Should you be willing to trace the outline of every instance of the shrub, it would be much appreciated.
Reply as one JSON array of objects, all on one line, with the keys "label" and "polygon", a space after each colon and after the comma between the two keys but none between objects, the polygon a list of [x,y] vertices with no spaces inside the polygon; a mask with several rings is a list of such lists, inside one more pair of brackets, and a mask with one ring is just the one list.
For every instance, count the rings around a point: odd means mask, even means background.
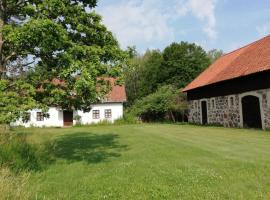
[{"label": "shrub", "polygon": [[186,117],[187,105],[186,96],[178,89],[170,85],[166,85],[161,87],[155,92],[135,102],[135,104],[131,107],[130,112],[134,115],[140,117],[144,121],[149,122],[170,120],[174,122],[179,121],[186,121]]},{"label": "shrub", "polygon": [[127,113],[125,113],[122,118],[115,120],[114,124],[118,125],[125,124],[136,124],[140,122],[137,117],[131,114]]},{"label": "shrub", "polygon": [[82,118],[80,115],[77,115],[73,117],[73,121],[74,119],[76,121],[76,125],[78,125],[78,126],[82,125],[82,120],[81,122]]}]

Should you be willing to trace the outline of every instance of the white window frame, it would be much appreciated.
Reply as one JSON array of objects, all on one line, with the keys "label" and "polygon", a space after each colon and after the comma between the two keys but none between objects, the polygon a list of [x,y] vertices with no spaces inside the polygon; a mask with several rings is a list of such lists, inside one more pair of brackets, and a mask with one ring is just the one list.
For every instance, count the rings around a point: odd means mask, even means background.
[{"label": "white window frame", "polygon": [[[104,111],[104,115],[105,119],[111,119],[112,117],[112,109],[105,109]],[[110,114],[109,116],[107,112],[108,112],[108,110]]]},{"label": "white window frame", "polygon": [[44,118],[44,113],[39,111],[40,112],[36,112],[36,121],[41,122],[43,122],[45,119],[44,120],[45,116]]},{"label": "white window frame", "polygon": [[[100,110],[96,109],[97,110],[93,110],[92,113],[92,119],[96,120],[100,119]],[[98,113],[95,113],[96,112]]]}]

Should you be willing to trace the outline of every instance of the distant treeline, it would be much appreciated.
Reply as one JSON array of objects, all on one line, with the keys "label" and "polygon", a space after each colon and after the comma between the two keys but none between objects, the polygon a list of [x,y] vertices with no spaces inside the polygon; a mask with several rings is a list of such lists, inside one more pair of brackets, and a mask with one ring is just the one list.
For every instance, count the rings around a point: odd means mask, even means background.
[{"label": "distant treeline", "polygon": [[173,43],[162,51],[158,50],[148,50],[143,54],[138,54],[135,47],[128,48],[128,52],[130,59],[127,66],[124,71],[124,76],[128,100],[127,106],[128,113],[135,115],[144,121],[160,121],[164,120],[179,121],[187,121],[187,107],[186,96],[180,91],[182,89],[213,62],[224,53],[223,52],[215,49],[207,52],[201,47],[193,43],[182,42],[180,43]]}]

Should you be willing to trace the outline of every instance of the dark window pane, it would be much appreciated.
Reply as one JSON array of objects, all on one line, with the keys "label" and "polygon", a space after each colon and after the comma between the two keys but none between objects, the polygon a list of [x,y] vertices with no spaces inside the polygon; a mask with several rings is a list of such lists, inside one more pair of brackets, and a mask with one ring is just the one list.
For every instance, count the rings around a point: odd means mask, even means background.
[{"label": "dark window pane", "polygon": [[37,112],[37,121],[44,121],[44,113],[40,112]]},{"label": "dark window pane", "polygon": [[107,119],[112,117],[112,110],[110,109],[106,109],[105,112],[105,118]]},{"label": "dark window pane", "polygon": [[99,119],[100,117],[100,111],[98,110],[93,110],[93,119]]}]

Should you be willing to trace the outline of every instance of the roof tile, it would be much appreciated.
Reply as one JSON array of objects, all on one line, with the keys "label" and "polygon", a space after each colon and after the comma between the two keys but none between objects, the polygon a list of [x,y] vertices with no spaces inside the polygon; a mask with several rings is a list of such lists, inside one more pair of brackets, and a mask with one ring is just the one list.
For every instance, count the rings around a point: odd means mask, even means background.
[{"label": "roof tile", "polygon": [[123,102],[127,101],[126,90],[125,92],[125,87],[126,86],[117,84],[117,80],[116,78],[108,77],[110,78],[106,77],[108,78],[98,78],[103,80],[111,82],[110,83],[112,88],[111,89],[108,94],[107,94],[105,99],[107,99],[103,101],[105,102],[115,102],[113,103],[119,102]]},{"label": "roof tile", "polygon": [[252,74],[268,70],[270,70],[270,35],[255,42],[234,51],[230,53],[224,55],[203,72],[183,90],[184,92],[212,84]]}]

